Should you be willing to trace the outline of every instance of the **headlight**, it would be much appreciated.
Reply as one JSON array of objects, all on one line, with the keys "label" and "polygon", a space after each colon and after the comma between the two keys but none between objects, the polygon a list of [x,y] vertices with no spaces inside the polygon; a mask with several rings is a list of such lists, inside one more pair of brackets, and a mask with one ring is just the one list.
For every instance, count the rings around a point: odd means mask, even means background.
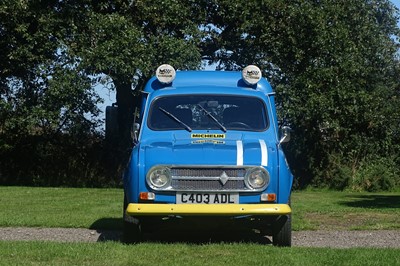
[{"label": "headlight", "polygon": [[255,189],[263,189],[268,186],[268,185],[270,181],[270,177],[268,173],[264,168],[258,167],[256,168],[251,168],[247,170],[246,177],[245,176],[246,183],[250,188]]},{"label": "headlight", "polygon": [[161,166],[158,166],[151,168],[148,173],[146,178],[149,186],[154,189],[166,188],[170,185],[171,179],[170,169],[166,167]]}]

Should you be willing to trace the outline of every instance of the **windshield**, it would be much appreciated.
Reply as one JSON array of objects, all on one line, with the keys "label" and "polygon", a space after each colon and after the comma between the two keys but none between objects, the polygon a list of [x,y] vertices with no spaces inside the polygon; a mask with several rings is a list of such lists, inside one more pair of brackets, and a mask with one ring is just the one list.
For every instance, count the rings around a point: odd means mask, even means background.
[{"label": "windshield", "polygon": [[220,130],[224,132],[228,130],[263,131],[268,128],[268,122],[266,110],[264,102],[260,98],[235,95],[195,95],[177,95],[160,97],[154,100],[150,108],[148,123],[149,128],[153,130],[185,130],[189,131],[196,130]]}]

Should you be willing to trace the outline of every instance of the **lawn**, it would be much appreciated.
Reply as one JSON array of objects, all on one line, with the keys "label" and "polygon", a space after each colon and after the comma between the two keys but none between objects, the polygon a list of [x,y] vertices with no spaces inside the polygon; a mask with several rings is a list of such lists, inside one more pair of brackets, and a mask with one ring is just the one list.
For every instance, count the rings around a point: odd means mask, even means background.
[{"label": "lawn", "polygon": [[294,230],[372,230],[395,229],[400,229],[400,192],[394,192],[367,193],[355,192],[320,191],[302,191],[293,193],[292,200]]},{"label": "lawn", "polygon": [[[210,242],[172,242],[159,240],[132,245],[125,245],[119,242],[110,241],[94,243],[65,243],[34,241],[0,241],[0,265],[192,265],[307,265],[400,265],[399,249],[354,248],[346,249],[292,247],[293,248],[279,248],[250,241],[246,243],[226,240]],[[0,187],[0,227],[59,227],[105,229],[120,229],[122,224],[121,220],[123,191],[119,189],[50,188],[12,187]],[[315,230],[320,229],[329,230],[338,229],[343,230],[366,229],[400,229],[399,219],[400,215],[400,193],[360,193],[325,191],[324,190],[294,192],[292,196],[293,218],[293,230]]]},{"label": "lawn", "polygon": [[[0,227],[15,227],[19,226],[34,227],[56,227],[79,228],[110,229],[121,229],[121,224],[123,191],[119,189],[56,188],[9,187],[0,187]],[[294,192],[292,196],[293,220],[293,230],[335,230],[400,229],[400,192],[364,193],[328,191],[317,190],[319,191],[306,191]]]},{"label": "lawn", "polygon": [[91,228],[114,229],[121,227],[121,220],[123,204],[123,191],[120,189],[97,189],[75,188],[48,188],[26,187],[0,187],[0,226],[4,227],[8,226],[13,227],[21,226],[32,227],[54,227],[77,228]]},{"label": "lawn", "polygon": [[204,244],[200,245],[190,244],[174,244],[144,243],[136,245],[125,245],[115,242],[91,243],[65,243],[43,242],[0,242],[0,265],[192,265],[301,265],[399,265],[399,249],[378,249],[364,248],[342,249],[318,248],[279,248],[264,245],[235,243],[231,244]]}]

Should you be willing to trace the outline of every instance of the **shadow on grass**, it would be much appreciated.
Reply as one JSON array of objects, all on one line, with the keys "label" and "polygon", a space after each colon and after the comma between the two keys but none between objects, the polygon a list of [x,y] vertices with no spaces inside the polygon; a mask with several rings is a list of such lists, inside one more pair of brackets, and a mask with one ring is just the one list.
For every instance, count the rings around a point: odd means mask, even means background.
[{"label": "shadow on grass", "polygon": [[[144,232],[142,242],[149,243],[174,243],[197,244],[222,243],[245,243],[268,244],[272,244],[269,238],[254,230],[247,228],[218,227],[210,226],[205,224],[200,227],[187,225],[183,226],[180,222],[169,222],[161,225],[157,228],[153,228],[153,230]],[[119,218],[102,218],[93,223],[90,228],[96,230],[100,235],[97,241],[99,242],[112,241],[123,242],[123,235],[122,231],[123,227],[123,221]]]},{"label": "shadow on grass", "polygon": [[373,194],[375,195],[355,195],[347,196],[352,199],[351,200],[341,201],[339,204],[350,207],[360,208],[379,209],[387,209],[400,208],[400,195],[379,195]]},{"label": "shadow on grass", "polygon": [[121,231],[123,227],[123,222],[122,218],[101,218],[93,223],[90,227],[89,229],[100,230],[119,231]]},{"label": "shadow on grass", "polygon": [[269,238],[259,233],[257,233],[251,230],[217,230],[219,231],[211,230],[207,230],[207,228],[200,230],[182,230],[182,231],[178,228],[171,228],[174,230],[162,231],[155,232],[148,234],[144,234],[143,242],[172,244],[174,243],[197,244],[229,243],[242,243],[265,244],[272,244]]},{"label": "shadow on grass", "polygon": [[89,229],[96,230],[96,232],[100,235],[97,241],[99,242],[112,241],[121,241],[122,237],[122,234],[123,222],[122,218],[102,218],[100,219],[95,221],[89,228]]}]

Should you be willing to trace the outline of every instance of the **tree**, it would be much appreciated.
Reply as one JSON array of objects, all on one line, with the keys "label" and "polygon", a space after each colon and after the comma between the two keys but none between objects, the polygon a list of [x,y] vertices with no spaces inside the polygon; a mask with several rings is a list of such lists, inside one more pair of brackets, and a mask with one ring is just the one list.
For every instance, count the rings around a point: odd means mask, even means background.
[{"label": "tree", "polygon": [[200,64],[200,53],[198,46],[201,39],[199,24],[204,14],[198,1],[179,1],[175,0],[163,1],[122,1],[82,1],[78,3],[74,1],[61,1],[59,9],[68,21],[68,26],[71,30],[71,37],[66,40],[69,54],[80,59],[79,68],[83,70],[86,74],[95,76],[102,75],[109,79],[116,91],[116,101],[118,106],[119,126],[121,133],[121,141],[120,146],[124,149],[130,146],[130,130],[133,120],[134,108],[139,105],[138,96],[144,83],[154,72],[155,68],[163,63],[168,63],[181,70],[198,68]]},{"label": "tree", "polygon": [[[20,149],[15,145],[10,145],[19,135],[23,143],[34,132],[48,140],[58,134],[92,134],[99,120],[87,118],[91,115],[95,119],[97,114],[96,103],[99,99],[93,92],[93,86],[97,80],[110,83],[116,89],[119,119],[120,137],[119,150],[124,158],[131,144],[130,133],[134,110],[139,104],[140,89],[153,72],[155,67],[163,63],[169,63],[180,69],[194,69],[200,66],[200,53],[197,47],[201,37],[198,24],[204,14],[198,1],[183,2],[179,1],[87,1],[24,1],[8,1],[0,6],[2,17],[0,32],[2,39],[0,44],[3,49],[0,82],[2,86],[1,114],[3,147],[9,146],[12,151]],[[122,158],[119,165],[125,165]]]},{"label": "tree", "polygon": [[282,119],[293,126],[295,139],[289,147],[295,172],[304,182],[315,176],[316,181],[334,186],[346,186],[350,180],[338,178],[337,168],[348,167],[351,171],[347,176],[354,176],[355,169],[365,160],[374,160],[378,157],[398,157],[399,110],[395,110],[399,104],[398,78],[399,73],[398,44],[399,30],[397,26],[397,14],[393,5],[388,1],[363,1],[355,0],[344,3],[335,1],[265,1],[263,5],[249,1],[245,3],[240,2],[220,1],[213,24],[219,29],[210,46],[215,49],[208,50],[208,57],[222,67],[233,69],[242,67],[250,62],[256,63],[264,68],[277,88]]},{"label": "tree", "polygon": [[[76,69],[76,61],[65,53],[65,48],[62,44],[63,31],[59,31],[60,19],[55,11],[55,3],[38,1],[3,1],[0,5],[0,48],[2,52],[0,56],[0,178],[9,183],[32,184],[36,180],[53,175],[48,184],[57,184],[57,176],[62,176],[65,169],[61,167],[55,171],[57,157],[62,165],[67,162],[72,154],[78,155],[77,150],[81,147],[88,147],[88,137],[92,136],[99,122],[97,118],[99,111],[96,105],[100,99],[93,91],[91,80]],[[70,149],[70,145],[75,145],[77,149]],[[36,182],[41,184],[43,180]]]},{"label": "tree", "polygon": [[180,70],[199,68],[204,61],[217,65],[217,69],[238,70],[249,64],[257,64],[277,89],[277,101],[282,122],[293,126],[294,138],[287,148],[292,167],[301,184],[313,183],[340,187],[357,183],[360,175],[375,164],[377,169],[389,169],[394,173],[400,169],[399,154],[400,150],[399,105],[399,76],[397,11],[389,0],[350,0],[345,2],[322,0],[285,1],[281,0],[246,1],[241,0],[161,1],[102,0],[98,1],[27,1],[19,0],[0,3],[0,91],[0,132],[3,150],[12,149],[13,143],[9,137],[23,136],[38,132],[40,136],[51,136],[55,132],[72,134],[93,131],[96,123],[87,118],[87,114],[97,115],[95,104],[98,99],[93,92],[93,85],[99,80],[110,83],[116,91],[121,137],[119,148],[125,155],[131,143],[129,136],[135,107],[139,106],[138,97],[145,82],[160,64],[168,63]]}]

